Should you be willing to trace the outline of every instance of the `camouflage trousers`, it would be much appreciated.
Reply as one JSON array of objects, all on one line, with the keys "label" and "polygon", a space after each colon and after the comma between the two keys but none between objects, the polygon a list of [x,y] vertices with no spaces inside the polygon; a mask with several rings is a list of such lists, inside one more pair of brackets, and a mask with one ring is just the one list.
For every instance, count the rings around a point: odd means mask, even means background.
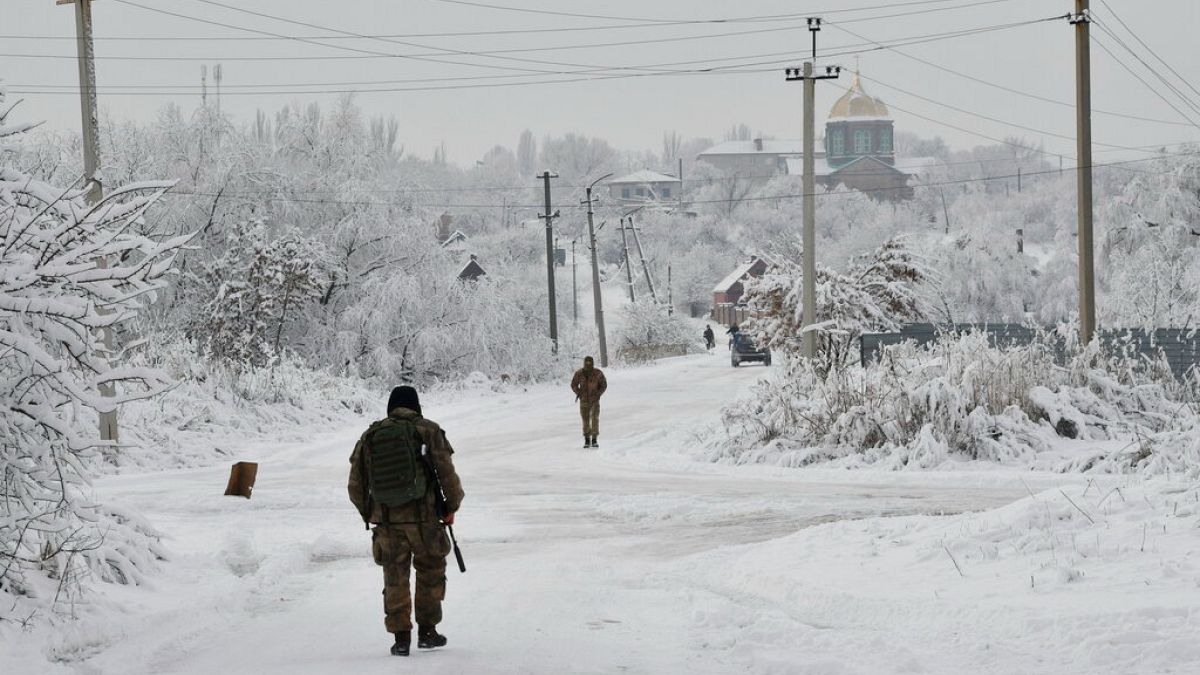
[{"label": "camouflage trousers", "polygon": [[599,428],[599,412],[600,410],[599,401],[590,402],[580,400],[580,412],[582,421],[583,436],[594,437],[598,436]]},{"label": "camouflage trousers", "polygon": [[[436,626],[442,619],[441,604],[445,597],[446,581],[446,557],[452,548],[449,539],[441,526],[433,523],[425,524],[411,523],[375,527],[373,531],[373,555],[375,562],[383,567],[385,624],[387,631],[393,633],[412,629],[412,616],[414,608],[418,626]],[[410,568],[415,568],[416,585],[415,592],[410,592]]]}]

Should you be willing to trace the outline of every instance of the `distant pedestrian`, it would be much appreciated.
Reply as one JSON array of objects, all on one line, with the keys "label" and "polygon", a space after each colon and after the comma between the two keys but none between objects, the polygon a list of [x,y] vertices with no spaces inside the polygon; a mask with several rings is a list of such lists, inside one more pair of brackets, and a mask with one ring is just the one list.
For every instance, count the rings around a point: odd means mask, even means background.
[{"label": "distant pedestrian", "polygon": [[729,349],[732,349],[735,340],[737,335],[740,331],[739,325],[735,322],[729,326],[725,334],[730,336],[729,343]]},{"label": "distant pedestrian", "polygon": [[[375,562],[383,567],[385,627],[396,638],[390,653],[399,656],[409,656],[414,604],[418,631],[418,648],[428,649],[444,646],[448,640],[435,629],[441,619],[446,587],[446,557],[453,549],[444,527],[452,525],[464,494],[452,460],[453,450],[439,424],[423,418],[416,389],[403,385],[393,390],[388,402],[388,417],[372,424],[357,443],[350,458],[351,468],[348,484],[349,497],[366,523],[374,525],[372,551]],[[410,567],[415,568],[416,591],[410,595]],[[440,503],[439,480],[445,499]]]},{"label": "distant pedestrian", "polygon": [[703,333],[703,337],[706,345],[706,350],[711,351],[715,346],[715,335],[710,325],[707,325]]},{"label": "distant pedestrian", "polygon": [[607,383],[603,372],[599,369],[594,367],[594,360],[590,355],[584,358],[584,367],[574,373],[571,383],[571,387],[580,405],[585,448],[594,448],[598,446],[600,399],[607,389]]}]

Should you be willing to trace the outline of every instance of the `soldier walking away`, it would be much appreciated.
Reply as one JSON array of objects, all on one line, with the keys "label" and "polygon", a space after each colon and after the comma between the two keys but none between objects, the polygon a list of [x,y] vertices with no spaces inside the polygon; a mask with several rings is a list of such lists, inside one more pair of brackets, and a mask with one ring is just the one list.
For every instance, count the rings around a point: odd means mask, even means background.
[{"label": "soldier walking away", "polygon": [[711,351],[715,346],[715,335],[710,325],[707,325],[703,333],[703,337],[706,345],[706,350]]},{"label": "soldier walking away", "polygon": [[[357,442],[350,459],[348,494],[367,526],[374,525],[372,549],[375,562],[383,567],[385,627],[396,638],[390,653],[399,656],[409,656],[414,605],[418,631],[418,648],[427,649],[444,646],[448,640],[435,629],[441,619],[446,583],[446,557],[453,547],[445,529],[452,524],[464,494],[452,460],[453,449],[439,425],[422,417],[418,393],[413,387],[403,386],[393,389],[388,402],[388,417],[372,424]],[[410,594],[410,567],[415,568],[415,592]],[[444,508],[439,509],[441,493],[444,493]],[[442,490],[436,489],[439,478]]]},{"label": "soldier walking away", "polygon": [[607,383],[603,372],[594,366],[593,356],[586,356],[583,367],[575,372],[571,382],[571,387],[580,405],[580,410],[584,439],[584,448],[598,448],[599,416],[599,407],[600,399],[607,389]]}]

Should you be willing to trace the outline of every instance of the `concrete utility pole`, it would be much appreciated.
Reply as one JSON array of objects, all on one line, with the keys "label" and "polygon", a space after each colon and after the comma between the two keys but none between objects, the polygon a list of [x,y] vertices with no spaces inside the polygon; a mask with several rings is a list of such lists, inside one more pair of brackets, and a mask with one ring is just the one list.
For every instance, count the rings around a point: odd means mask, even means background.
[{"label": "concrete utility pole", "polygon": [[1075,26],[1076,48],[1077,163],[1077,190],[1080,317],[1080,339],[1083,344],[1089,343],[1093,337],[1095,329],[1095,309],[1093,243],[1092,155],[1091,138],[1089,0],[1075,0],[1075,12],[1069,20]]},{"label": "concrete utility pole", "polygon": [[624,262],[626,270],[627,282],[631,303],[636,302],[630,257],[625,224],[625,219],[622,215],[620,219],[620,223],[623,247],[624,255]]},{"label": "concrete utility pole", "polygon": [[608,367],[608,359],[603,309],[598,262],[598,254],[593,217],[594,213],[593,206],[596,200],[592,196],[592,189],[596,183],[612,175],[611,173],[595,180],[586,189],[586,195],[588,234],[591,259],[594,312],[595,321],[598,332],[601,367]]},{"label": "concrete utility pole", "polygon": [[[84,162],[84,172],[88,187],[87,200],[92,205],[99,204],[103,198],[103,188],[97,176],[100,164],[100,152],[92,29],[91,0],[56,0],[56,5],[74,4],[76,29]],[[99,414],[99,431],[101,440],[117,442],[119,438],[118,416],[115,409]],[[113,349],[113,336],[111,328],[102,328],[100,332],[105,361],[111,356]],[[110,383],[101,385],[100,391],[103,397],[115,397],[115,386]],[[107,261],[102,256],[95,261],[98,268],[107,268]]]},{"label": "concrete utility pole", "polygon": [[803,125],[803,262],[802,298],[803,302],[803,321],[802,352],[805,357],[811,358],[816,355],[816,333],[810,329],[816,323],[815,270],[815,119],[815,84],[817,80],[838,78],[840,67],[826,66],[824,75],[813,75],[816,58],[816,39],[821,27],[821,18],[808,18],[807,23],[812,39],[812,59],[803,65],[803,69],[786,68],[785,75],[787,81],[803,80],[804,84]]},{"label": "concrete utility pole", "polygon": [[657,297],[648,268],[648,264],[644,255],[637,229],[634,225],[632,214],[628,217],[630,228],[632,232],[635,244],[641,263],[646,281],[653,300],[657,304]]},{"label": "concrete utility pole", "polygon": [[573,310],[573,323],[578,324],[578,305],[577,282],[576,239],[573,239],[571,243],[572,280]]},{"label": "concrete utility pole", "polygon": [[668,303],[668,316],[673,315],[673,300],[672,277],[672,267],[670,263],[667,264],[667,275],[668,279],[667,283]]},{"label": "concrete utility pole", "polygon": [[558,350],[558,342],[554,258],[553,220],[561,215],[558,210],[551,212],[551,196],[550,179],[558,177],[557,172],[544,171],[541,175],[544,186],[544,195],[545,213],[538,216],[546,221],[546,244],[549,316],[549,331],[552,342],[552,353],[557,354]]}]

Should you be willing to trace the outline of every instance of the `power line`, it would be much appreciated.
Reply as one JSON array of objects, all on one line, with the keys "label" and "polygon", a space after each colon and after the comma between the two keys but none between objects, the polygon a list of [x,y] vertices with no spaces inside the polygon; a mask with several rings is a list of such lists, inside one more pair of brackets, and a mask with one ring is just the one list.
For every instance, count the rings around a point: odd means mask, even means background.
[{"label": "power line", "polygon": [[[745,64],[676,70],[657,70],[665,66],[697,63],[693,61],[637,66],[612,66],[547,74],[571,76],[589,73],[600,73],[591,77],[562,77],[554,79],[520,82],[492,83],[476,83],[421,87],[395,87],[364,89],[287,90],[266,92],[254,91],[229,91],[229,95],[298,94],[394,92],[403,91],[431,91],[455,89],[490,88],[509,86],[524,86],[651,76],[767,72],[774,69],[749,69],[753,66],[773,66],[793,60],[793,52],[783,52],[787,58]],[[901,39],[898,44],[905,46],[976,35],[988,32],[1006,30],[1061,18],[1050,17],[1002,24],[990,25]],[[893,46],[869,41],[869,49],[851,48],[830,52],[827,56],[833,57],[887,49]],[[131,91],[110,91],[108,95],[137,95],[146,96],[181,92]],[[30,88],[60,85],[27,85],[22,89],[14,89],[14,93],[70,93],[55,91],[37,92]],[[189,85],[167,85],[174,88],[187,87]],[[756,57],[729,57],[737,60]],[[465,77],[460,79],[487,79],[482,76],[478,78]],[[609,71],[638,71],[613,73]],[[309,86],[303,84],[293,86]]]},{"label": "power line", "polygon": [[[670,19],[641,18],[577,13],[506,6],[468,0],[433,0],[445,4],[452,4],[510,12],[567,17],[650,23],[673,23]],[[803,16],[832,15],[898,7],[943,4],[955,0],[914,0],[907,2],[895,3],[855,8],[846,8],[810,11],[804,14],[783,14],[758,17],[758,20],[768,20],[774,18],[791,18]],[[734,21],[736,19],[714,19],[710,20],[696,20],[700,23],[722,23]]]},{"label": "power line", "polygon": [[[1005,86],[984,78],[977,77],[932,61],[901,51],[894,46],[886,46],[876,42],[872,42],[896,54],[946,73],[1006,92],[1068,108],[1074,109],[1074,103],[1042,96],[1029,92]],[[1092,113],[1115,117],[1169,125],[1184,126],[1195,126],[1190,123],[1159,119],[1093,108]],[[825,22],[831,26],[861,40],[870,40],[864,36],[843,27],[839,22]]]},{"label": "power line", "polygon": [[[238,197],[258,199],[262,201],[292,203],[368,206],[391,206],[410,207],[410,203],[381,201],[312,199],[298,197],[275,197],[222,192],[189,191],[172,189],[165,195],[176,196]],[[815,193],[815,198],[845,196],[857,192],[867,194],[892,192],[910,189],[939,187],[1013,179],[1017,178],[1017,173],[958,179],[902,186],[833,192]],[[786,193],[781,195],[701,200],[691,200],[688,204],[712,204],[717,203],[766,201],[804,198],[804,193]],[[1092,168],[1123,168],[1129,164],[1200,155],[1200,151],[1190,151],[1152,157],[1091,164]],[[541,209],[543,204],[468,204],[438,203],[435,208],[490,208]],[[1044,175],[1059,174],[1059,169],[1046,169],[1020,173],[1023,178]],[[1175,171],[1141,172],[1149,175],[1170,175]],[[562,208],[584,208],[581,206],[568,205]],[[535,189],[528,185],[520,189]],[[388,191],[370,191],[382,194]],[[568,186],[573,189],[583,186]]]},{"label": "power line", "polygon": [[[1152,65],[1145,60],[1116,34],[1103,23],[1097,19],[1093,18],[1093,22],[1103,33],[1109,37],[1128,53],[1171,92],[1177,96],[1191,111],[1200,113],[1200,106],[1164,76]],[[1191,117],[1172,105],[1144,77],[1137,75],[1127,64],[1121,63],[1122,67],[1139,79],[1158,96],[1186,119],[1193,121]],[[1104,48],[1114,60],[1119,60],[1111,50]],[[1094,41],[1099,36],[1092,36]],[[1102,44],[1098,40],[1096,44]]]},{"label": "power line", "polygon": [[[1191,117],[1167,98],[1130,66],[1117,56],[1100,38],[1099,34],[1093,33],[1089,36],[1093,42],[1109,55],[1112,59],[1132,76],[1144,85],[1147,89],[1188,122],[1191,126],[1200,127]],[[1099,23],[1095,24],[1103,30]]]},{"label": "power line", "polygon": [[[860,78],[874,83],[891,90],[968,115],[1007,126],[1035,133],[1059,138],[1074,141],[1075,136],[1045,130],[1016,123],[976,112],[927,97],[884,82],[880,80],[859,74]],[[1151,151],[1139,147],[1102,143],[1097,141],[1092,144],[1122,150],[1149,152]]]},{"label": "power line", "polygon": [[1108,11],[1128,33],[1165,67],[1196,94],[1200,96],[1200,91],[1186,78],[1155,52],[1151,46],[1141,39],[1109,5],[1105,0],[1100,1]]},{"label": "power line", "polygon": [[543,72],[556,74],[552,71],[539,71],[535,69],[475,63],[467,63],[434,57],[405,55],[368,50],[343,45],[323,43],[313,39],[286,35],[202,18],[144,5],[128,0],[112,0],[118,3],[156,13],[210,25],[268,36],[286,39],[327,48],[378,56],[426,61],[453,65],[468,66],[512,71]]}]

